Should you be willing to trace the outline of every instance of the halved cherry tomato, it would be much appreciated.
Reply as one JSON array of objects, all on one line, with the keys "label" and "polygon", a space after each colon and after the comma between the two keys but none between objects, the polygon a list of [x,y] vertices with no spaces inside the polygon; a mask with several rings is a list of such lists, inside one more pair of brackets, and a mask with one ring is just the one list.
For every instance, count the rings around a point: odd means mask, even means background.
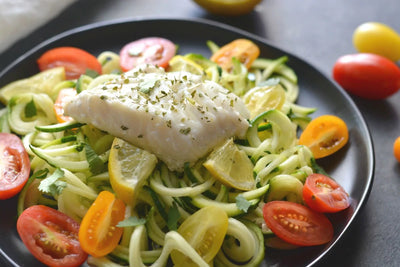
[{"label": "halved cherry tomato", "polygon": [[259,56],[260,52],[258,46],[251,41],[246,39],[238,39],[231,42],[220,48],[217,52],[212,55],[211,60],[215,62],[222,67],[225,71],[230,71],[232,67],[232,58],[235,57],[249,69],[255,59]]},{"label": "halved cherry tomato", "polygon": [[23,242],[31,253],[41,262],[49,266],[58,266],[62,267],[69,266],[80,266],[86,260],[88,256],[82,249],[79,243],[78,239],[79,223],[74,220],[65,214],[43,205],[36,205],[28,208],[19,216],[17,223],[17,230]]},{"label": "halved cherry tomato", "polygon": [[[209,206],[199,210],[186,219],[178,229],[178,233],[182,235],[185,239],[199,254],[206,262],[211,262],[220,249],[226,234],[228,227],[228,217],[225,211],[218,207],[214,206]],[[172,260],[175,266],[180,266],[191,267],[198,266],[196,264],[180,252],[174,250],[171,254]]]},{"label": "halved cherry tomato", "polygon": [[309,147],[313,154],[316,159],[320,158],[325,157],[334,153],[344,146],[348,141],[349,136],[348,131],[347,125],[343,120],[336,116],[332,115],[323,115],[312,120],[307,126],[302,133],[299,139],[299,144]]},{"label": "halved cherry tomato", "polygon": [[117,227],[117,224],[124,219],[125,213],[125,205],[122,200],[118,199],[110,192],[102,190],[82,220],[79,232],[79,241],[84,251],[95,257],[99,257],[104,256],[112,251],[118,244],[123,232],[123,228]]},{"label": "halved cherry tomato", "polygon": [[54,109],[58,122],[63,123],[63,122],[72,121],[73,119],[72,117],[66,116],[64,114],[64,106],[69,102],[75,98],[77,94],[76,90],[73,88],[65,88],[61,90],[60,91],[56,100],[54,104]]},{"label": "halved cherry tomato", "polygon": [[315,173],[308,176],[305,183],[303,187],[303,198],[308,207],[317,212],[330,213],[337,212],[346,209],[350,205],[349,196],[347,192],[334,180],[322,174]]},{"label": "halved cherry tomato", "polygon": [[289,243],[300,246],[311,246],[324,244],[330,241],[333,237],[333,227],[330,221],[321,213],[316,212],[303,205],[286,201],[272,201],[265,204],[263,208],[263,216],[266,223],[273,233],[283,240]]},{"label": "halved cherry tomato", "polygon": [[12,197],[19,193],[27,181],[29,177],[30,171],[30,162],[29,157],[26,151],[20,138],[14,134],[6,133],[0,133],[0,199],[7,199]]},{"label": "halved cherry tomato", "polygon": [[169,60],[174,56],[176,52],[176,48],[174,44],[169,40],[163,38],[157,37],[147,37],[132,42],[127,44],[121,49],[120,54],[120,66],[123,71],[127,71],[141,64],[149,64],[156,65],[160,67],[167,68]]},{"label": "halved cherry tomato", "polygon": [[400,88],[400,68],[393,62],[385,57],[374,54],[364,53],[357,54],[352,54],[343,56],[338,59],[334,65],[333,72],[333,77],[345,90],[354,95],[369,99],[384,99],[396,93]]},{"label": "halved cherry tomato", "polygon": [[73,47],[59,47],[47,51],[37,60],[39,67],[41,71],[61,66],[65,68],[66,79],[77,79],[80,75],[85,73],[88,70],[93,70],[100,74],[101,74],[102,70],[101,65],[97,58],[91,54],[81,49]]}]

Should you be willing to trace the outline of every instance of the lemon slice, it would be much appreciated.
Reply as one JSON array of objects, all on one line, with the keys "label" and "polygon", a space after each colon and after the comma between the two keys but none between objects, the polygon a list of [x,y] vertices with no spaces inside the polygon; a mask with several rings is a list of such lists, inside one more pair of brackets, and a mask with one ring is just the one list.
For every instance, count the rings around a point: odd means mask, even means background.
[{"label": "lemon slice", "polygon": [[58,83],[65,80],[65,71],[63,67],[57,67],[39,73],[31,77],[15,81],[7,85],[0,89],[0,99],[5,105],[14,96],[20,94],[29,92],[30,93],[44,93],[50,96],[54,100],[57,96],[58,92],[53,92],[53,90]]},{"label": "lemon slice", "polygon": [[157,163],[157,159],[156,156],[142,149],[138,148],[123,140],[115,137],[110,153],[108,167],[111,185],[117,196],[129,205],[134,206],[137,198],[137,195],[147,179],[153,171]]},{"label": "lemon slice", "polygon": [[168,71],[187,71],[194,74],[199,75],[203,75],[204,71],[202,67],[194,61],[181,55],[176,55],[170,60],[169,65]]},{"label": "lemon slice", "polygon": [[234,144],[233,139],[229,139],[221,146],[214,149],[203,164],[206,169],[217,179],[222,183],[228,186],[245,191],[251,190],[255,188],[255,180],[253,176],[253,164],[244,151],[242,151]]},{"label": "lemon slice", "polygon": [[271,109],[280,109],[285,102],[286,96],[285,90],[283,88],[279,83],[275,85],[259,87],[255,87],[248,91],[243,97],[246,106],[250,112],[250,118],[254,118],[263,112],[267,111]]}]

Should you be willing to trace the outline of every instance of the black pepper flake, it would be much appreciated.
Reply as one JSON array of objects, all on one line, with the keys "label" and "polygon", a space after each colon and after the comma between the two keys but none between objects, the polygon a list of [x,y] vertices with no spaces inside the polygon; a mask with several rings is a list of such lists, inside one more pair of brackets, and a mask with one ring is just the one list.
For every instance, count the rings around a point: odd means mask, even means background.
[{"label": "black pepper flake", "polygon": [[124,130],[128,130],[129,128],[127,126],[121,125],[121,129]]}]

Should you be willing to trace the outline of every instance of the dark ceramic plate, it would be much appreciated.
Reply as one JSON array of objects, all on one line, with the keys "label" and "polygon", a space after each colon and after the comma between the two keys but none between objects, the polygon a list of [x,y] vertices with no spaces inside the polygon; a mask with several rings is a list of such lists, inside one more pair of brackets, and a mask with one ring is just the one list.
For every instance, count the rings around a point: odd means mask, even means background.
[{"label": "dark ceramic plate", "polygon": [[[369,131],[361,114],[351,99],[334,83],[310,65],[296,56],[271,45],[265,40],[241,30],[217,23],[203,20],[155,19],[145,20],[119,21],[110,23],[96,24],[75,29],[59,35],[41,44],[19,58],[10,66],[0,73],[0,88],[12,81],[32,75],[38,72],[35,60],[44,52],[50,48],[61,46],[74,46],[82,48],[96,54],[106,50],[119,51],[124,44],[142,37],[157,36],[168,38],[178,45],[180,55],[191,52],[200,53],[209,57],[210,53],[206,45],[206,40],[211,40],[221,45],[229,42],[237,38],[247,38],[253,40],[260,48],[262,57],[275,58],[285,55],[289,56],[289,66],[293,68],[299,77],[300,93],[298,103],[305,106],[314,107],[318,109],[314,116],[325,114],[334,114],[345,120],[349,128],[350,138],[348,145],[326,160],[321,160],[317,162],[348,191],[352,199],[351,207],[343,212],[330,216],[335,228],[334,239],[326,245],[309,248],[304,248],[293,251],[268,251],[263,266],[302,266],[313,265],[331,250],[349,227],[367,199],[372,186],[374,166],[374,160],[373,147]],[[20,240],[16,231],[16,198],[0,202],[0,213],[2,217],[0,221],[0,258],[10,266],[41,266],[30,254]]]}]

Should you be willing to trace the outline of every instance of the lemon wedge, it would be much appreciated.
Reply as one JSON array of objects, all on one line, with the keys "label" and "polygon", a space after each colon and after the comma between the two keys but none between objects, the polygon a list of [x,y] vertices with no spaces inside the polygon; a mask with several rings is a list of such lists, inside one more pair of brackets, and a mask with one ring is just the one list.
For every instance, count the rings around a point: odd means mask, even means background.
[{"label": "lemon wedge", "polygon": [[63,67],[57,67],[41,72],[30,77],[12,82],[0,89],[0,100],[3,104],[7,104],[10,99],[14,96],[20,94],[29,92],[30,93],[44,93],[50,96],[54,100],[57,96],[58,92],[54,92],[53,90],[58,83],[65,80],[65,71]]},{"label": "lemon wedge", "polygon": [[263,112],[267,111],[271,109],[280,109],[285,102],[286,96],[285,90],[283,88],[279,83],[275,85],[258,87],[251,88],[243,97],[244,102],[246,106],[250,112],[250,118],[254,118]]},{"label": "lemon wedge", "polygon": [[196,75],[201,75],[205,74],[203,69],[199,64],[192,60],[181,55],[176,55],[170,60],[169,65],[168,71],[186,71]]},{"label": "lemon wedge", "polygon": [[248,157],[246,153],[238,148],[232,138],[227,140],[224,144],[214,149],[203,164],[206,169],[217,179],[222,183],[228,186],[245,191],[251,190],[255,188],[255,180],[253,176],[253,171],[254,165]]},{"label": "lemon wedge", "polygon": [[108,167],[111,185],[118,198],[122,199],[125,203],[133,207],[136,203],[137,195],[147,179],[153,171],[157,163],[157,159],[156,156],[144,150],[134,146],[127,142],[119,138],[115,138],[112,145],[110,153]]}]

